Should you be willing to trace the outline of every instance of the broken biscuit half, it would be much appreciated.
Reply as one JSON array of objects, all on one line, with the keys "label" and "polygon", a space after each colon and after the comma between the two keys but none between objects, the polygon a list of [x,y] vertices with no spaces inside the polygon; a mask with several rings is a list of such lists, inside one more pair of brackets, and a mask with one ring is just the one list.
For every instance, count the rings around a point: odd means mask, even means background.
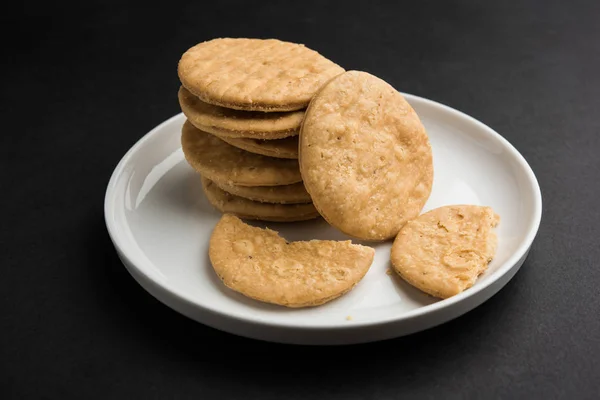
[{"label": "broken biscuit half", "polygon": [[288,242],[275,231],[251,226],[233,215],[225,214],[216,225],[210,239],[209,256],[215,272],[226,286],[248,297],[264,302],[297,308],[320,305],[339,297],[352,289],[365,275],[372,264],[375,252],[373,248],[344,241],[317,240]]},{"label": "broken biscuit half", "polygon": [[477,279],[487,268],[488,264],[494,257],[497,245],[497,237],[492,229],[499,223],[499,216],[489,207],[470,205],[452,205],[438,208],[423,214],[407,223],[399,232],[393,244],[391,252],[391,261],[396,272],[408,283],[429,294],[441,298],[447,298],[460,293],[474,284]]}]

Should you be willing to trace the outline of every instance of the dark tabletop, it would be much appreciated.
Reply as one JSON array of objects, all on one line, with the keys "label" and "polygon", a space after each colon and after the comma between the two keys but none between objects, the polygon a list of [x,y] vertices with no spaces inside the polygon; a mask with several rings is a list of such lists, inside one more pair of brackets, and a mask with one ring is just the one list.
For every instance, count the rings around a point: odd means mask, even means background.
[{"label": "dark tabletop", "polygon": [[[453,398],[596,398],[600,397],[600,58],[600,1],[563,1],[417,1],[389,6],[373,1],[324,5],[312,2],[218,1],[162,2],[157,9],[149,4],[127,8],[119,2],[94,7],[88,2],[68,7],[55,2],[3,10],[1,175],[2,205],[0,304],[0,398],[99,399],[115,398],[332,399]],[[199,41],[220,37],[272,37],[303,43],[349,69],[365,70],[381,77],[400,90],[437,100],[474,116],[498,131],[522,153],[536,174],[542,190],[544,207],[541,228],[521,272],[502,290],[479,308],[445,325],[407,337],[365,345],[323,348],[276,345],[237,337],[201,325],[167,308],[138,286],[119,261],[109,239],[103,220],[103,198],[108,180],[119,159],[148,130],[178,112],[176,66],[182,52]]]}]

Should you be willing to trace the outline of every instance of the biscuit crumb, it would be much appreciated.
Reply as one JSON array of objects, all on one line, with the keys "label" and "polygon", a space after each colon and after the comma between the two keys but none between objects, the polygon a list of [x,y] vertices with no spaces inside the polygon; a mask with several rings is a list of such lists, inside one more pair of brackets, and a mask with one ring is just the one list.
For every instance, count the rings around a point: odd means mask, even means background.
[{"label": "biscuit crumb", "polygon": [[387,275],[391,276],[393,273],[394,272],[390,269],[392,268],[387,268],[386,273]]},{"label": "biscuit crumb", "polygon": [[352,316],[348,315],[346,318],[346,320],[351,321],[353,319]]}]

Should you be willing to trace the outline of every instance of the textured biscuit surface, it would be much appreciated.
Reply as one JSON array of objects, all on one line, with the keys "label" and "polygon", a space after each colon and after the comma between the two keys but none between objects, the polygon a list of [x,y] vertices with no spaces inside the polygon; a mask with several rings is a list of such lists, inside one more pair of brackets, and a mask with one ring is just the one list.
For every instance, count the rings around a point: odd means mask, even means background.
[{"label": "textured biscuit surface", "polygon": [[273,112],[269,113],[261,112],[241,111],[217,106],[203,102],[196,96],[191,93],[182,86],[179,90],[178,97],[182,111],[192,124],[205,131],[227,138],[279,139],[284,137],[297,136],[304,114],[303,110],[288,112]]},{"label": "textured biscuit surface", "polygon": [[220,38],[200,43],[186,51],[182,56],[178,65],[178,74],[183,86],[205,102],[229,108],[252,111],[290,111],[305,108],[312,97],[327,80],[343,72],[342,68],[313,50],[302,45],[272,39]]},{"label": "textured biscuit surface", "polygon": [[274,231],[250,226],[231,215],[224,215],[214,229],[210,241],[209,254],[214,270],[226,286],[249,297],[265,302],[291,307],[302,307],[319,305],[336,298],[352,289],[363,277],[369,269],[374,257],[374,248],[353,244],[349,241],[325,241],[317,240],[293,242],[288,243]]},{"label": "textured biscuit surface", "polygon": [[433,176],[432,152],[426,132],[418,116],[401,94],[384,81],[365,72],[351,71],[334,78],[314,97],[309,106],[300,132],[299,155],[300,167],[304,183],[316,207],[327,221],[348,235],[367,240],[384,240],[394,237],[405,222],[417,216],[428,198],[431,191]]},{"label": "textured biscuit surface", "polygon": [[499,223],[499,218],[490,207],[467,205],[444,206],[430,211],[410,221],[401,229],[392,246],[391,259],[394,268],[404,280],[423,291],[436,297],[445,298],[455,295],[472,286],[480,274],[484,272],[495,254],[497,243],[496,233],[491,230]]},{"label": "textured biscuit surface", "polygon": [[302,181],[297,160],[267,157],[245,151],[233,146],[210,134],[202,131],[193,126],[190,122],[186,121],[183,126],[181,140],[183,153],[188,163],[198,172],[211,180],[232,184],[246,186],[269,186],[293,184]]},{"label": "textured biscuit surface", "polygon": [[248,199],[233,195],[219,188],[214,182],[202,177],[202,181],[203,189],[210,203],[221,212],[233,214],[242,218],[278,222],[287,222],[307,220],[317,218],[319,215],[312,203],[296,204],[277,204],[254,201]]},{"label": "textured biscuit surface", "polygon": [[219,182],[213,182],[221,189],[231,194],[255,201],[270,203],[292,204],[301,203],[311,203],[312,201],[302,182],[290,185],[272,186],[256,186],[252,187],[223,184]]},{"label": "textured biscuit surface", "polygon": [[[263,140],[244,138],[234,138],[220,137],[221,139],[230,144],[241,149],[254,153],[271,157],[293,159],[298,159],[298,136],[281,139],[269,140]],[[220,135],[214,134],[218,137]]]}]

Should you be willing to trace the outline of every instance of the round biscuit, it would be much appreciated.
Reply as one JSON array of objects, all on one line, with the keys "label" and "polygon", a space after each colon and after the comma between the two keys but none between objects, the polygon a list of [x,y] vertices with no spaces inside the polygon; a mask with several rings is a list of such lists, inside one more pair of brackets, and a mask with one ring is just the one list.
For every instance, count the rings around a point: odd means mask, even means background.
[{"label": "round biscuit", "polygon": [[[261,140],[245,138],[233,138],[219,137],[224,141],[236,147],[254,153],[277,158],[298,159],[298,136],[281,139],[269,140]],[[215,136],[220,137],[216,133]]]},{"label": "round biscuit", "polygon": [[297,160],[268,157],[248,152],[231,145],[212,135],[196,128],[187,120],[182,127],[181,143],[184,155],[188,163],[199,173],[212,180],[229,184],[245,186],[272,186],[293,184],[301,181],[299,169]]},{"label": "round biscuit", "polygon": [[302,182],[290,185],[272,186],[253,186],[255,187],[230,185],[219,182],[213,182],[221,189],[231,194],[251,200],[268,203],[289,204],[311,203],[312,201]]},{"label": "round biscuit", "polygon": [[313,96],[326,81],[344,71],[344,69],[316,52],[302,45],[273,39],[219,38],[197,44],[186,51],[182,56],[178,64],[178,75],[183,86],[207,103],[229,108],[251,111],[291,111],[305,108]]},{"label": "round biscuit", "polygon": [[275,139],[297,136],[304,114],[303,110],[288,112],[275,112],[269,113],[254,111],[243,111],[226,108],[206,103],[201,100],[182,86],[178,92],[178,98],[181,109],[189,121],[200,129],[223,138]]},{"label": "round biscuit", "polygon": [[202,176],[202,184],[204,192],[208,200],[215,208],[224,213],[228,213],[236,215],[242,218],[278,222],[285,222],[302,221],[317,218],[319,215],[312,203],[298,204],[280,204],[264,203],[233,195],[219,188],[215,183]]},{"label": "round biscuit", "polygon": [[326,84],[310,103],[300,132],[299,155],[300,169],[306,188],[322,216],[332,225],[349,235],[366,240],[386,240],[394,237],[405,222],[417,216],[430,195],[433,179],[432,153],[427,134],[418,116],[402,95],[386,82],[365,72],[350,71],[336,77]]}]

